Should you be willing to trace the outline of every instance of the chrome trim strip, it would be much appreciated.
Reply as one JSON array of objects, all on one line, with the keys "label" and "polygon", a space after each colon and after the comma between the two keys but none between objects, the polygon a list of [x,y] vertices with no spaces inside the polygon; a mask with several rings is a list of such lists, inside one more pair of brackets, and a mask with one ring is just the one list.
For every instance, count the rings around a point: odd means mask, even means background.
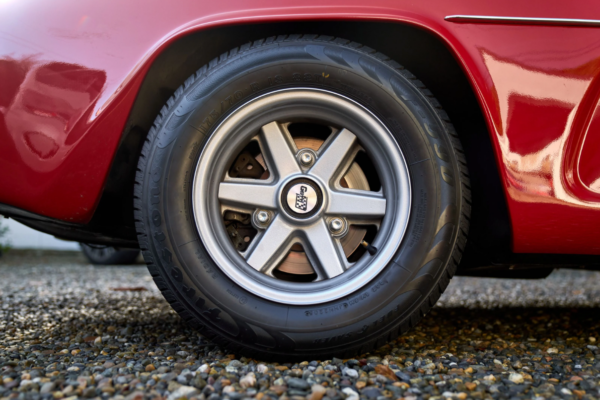
[{"label": "chrome trim strip", "polygon": [[600,27],[600,20],[578,19],[554,18],[541,18],[519,17],[490,16],[468,15],[451,15],[444,17],[446,21],[457,23],[475,23],[498,24],[536,25],[569,26]]}]

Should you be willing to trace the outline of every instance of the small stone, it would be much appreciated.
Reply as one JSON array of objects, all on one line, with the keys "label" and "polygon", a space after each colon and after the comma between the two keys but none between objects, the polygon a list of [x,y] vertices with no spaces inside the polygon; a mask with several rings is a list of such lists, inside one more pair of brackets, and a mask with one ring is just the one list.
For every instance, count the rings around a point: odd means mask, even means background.
[{"label": "small stone", "polygon": [[202,364],[197,370],[197,372],[202,373],[208,373],[209,370],[210,372],[210,368],[209,364]]},{"label": "small stone", "polygon": [[193,384],[196,388],[201,389],[203,389],[207,384],[207,383],[202,377],[200,374],[197,374],[193,380]]},{"label": "small stone", "polygon": [[518,373],[511,373],[509,376],[509,380],[513,382],[513,383],[520,384],[524,382],[524,376]]},{"label": "small stone", "polygon": [[273,385],[278,386],[286,386],[286,384],[284,380],[282,379],[284,378],[280,378],[276,379],[273,383]]},{"label": "small stone", "polygon": [[169,382],[174,380],[177,378],[177,374],[173,372],[169,373],[167,373],[163,375],[162,376],[160,379],[162,381]]},{"label": "small stone", "polygon": [[256,368],[258,373],[267,373],[269,369],[268,368],[265,364],[258,364]]},{"label": "small stone", "polygon": [[311,394],[309,398],[309,400],[321,400],[323,396],[324,396],[326,392],[326,388],[322,385],[316,384],[311,387]]},{"label": "small stone", "polygon": [[191,398],[191,397],[199,394],[200,393],[196,388],[189,386],[180,386],[168,396],[167,400],[176,400],[182,398]]},{"label": "small stone", "polygon": [[73,393],[73,386],[71,385],[67,385],[62,391],[63,394],[67,395],[71,393],[72,391]]},{"label": "small stone", "polygon": [[154,370],[156,369],[153,364],[149,364],[145,367],[145,371],[148,372],[156,371]]},{"label": "small stone", "polygon": [[572,395],[573,393],[567,388],[562,388],[561,390],[561,394],[562,393],[566,395]]},{"label": "small stone", "polygon": [[359,374],[357,373],[359,372],[354,369],[346,367],[345,369],[344,367],[343,374],[344,374],[352,378],[358,378]]},{"label": "small stone", "polygon": [[554,354],[558,353],[558,349],[553,347],[549,348],[547,350],[548,355],[549,354]]},{"label": "small stone", "polygon": [[596,342],[596,338],[594,337],[589,337],[589,339],[588,339],[590,343],[594,343]]},{"label": "small stone", "polygon": [[77,378],[77,381],[79,385],[78,388],[83,389],[87,387],[88,382],[86,378],[82,376],[81,376]]},{"label": "small stone", "polygon": [[56,385],[52,382],[48,382],[43,384],[40,390],[40,393],[50,393],[54,390],[55,386]]},{"label": "small stone", "polygon": [[396,375],[388,366],[379,364],[375,368],[375,372],[380,375],[384,376],[389,379],[393,381],[398,381],[398,377]]},{"label": "small stone", "polygon": [[281,396],[287,389],[287,387],[282,385],[276,385],[272,386],[268,389],[274,392],[279,396]]},{"label": "small stone", "polygon": [[459,392],[457,395],[457,396],[459,400],[463,400],[467,399],[468,396],[467,393],[463,392]]},{"label": "small stone", "polygon": [[348,387],[342,389],[342,392],[347,395],[346,400],[359,400],[359,395],[352,389]]},{"label": "small stone", "polygon": [[101,392],[103,393],[107,393],[107,394],[111,395],[115,393],[115,389],[111,386],[105,386],[101,388]]},{"label": "small stone", "polygon": [[410,375],[409,375],[405,373],[400,371],[396,371],[395,374],[400,380],[407,382],[409,382],[411,378]]},{"label": "small stone", "polygon": [[187,385],[182,385],[177,382],[173,380],[168,383],[167,389],[169,392],[173,392],[177,390],[182,386],[186,386]]},{"label": "small stone", "polygon": [[484,376],[484,378],[483,379],[488,381],[495,382],[496,380],[495,376],[491,374],[490,375]]},{"label": "small stone", "polygon": [[302,379],[298,378],[291,378],[287,381],[287,385],[291,388],[302,390],[307,390],[311,387],[309,383],[306,381]]},{"label": "small stone", "polygon": [[239,383],[242,388],[246,388],[253,387],[256,385],[256,377],[254,373],[250,372],[240,379]]},{"label": "small stone", "polygon": [[381,396],[381,391],[376,387],[371,386],[367,387],[361,391],[361,394],[365,396],[369,399],[375,399]]},{"label": "small stone", "polygon": [[234,366],[228,366],[230,365],[226,366],[226,371],[231,373],[235,373],[234,374],[238,372],[238,368]]}]

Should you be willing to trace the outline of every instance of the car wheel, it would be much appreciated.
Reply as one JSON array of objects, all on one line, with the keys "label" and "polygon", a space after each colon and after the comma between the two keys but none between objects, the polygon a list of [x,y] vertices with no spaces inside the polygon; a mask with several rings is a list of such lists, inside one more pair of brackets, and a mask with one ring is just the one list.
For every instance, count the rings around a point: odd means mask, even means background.
[{"label": "car wheel", "polygon": [[331,356],[348,357],[370,350],[414,326],[436,302],[457,268],[468,228],[469,198],[468,174],[458,137],[441,107],[422,83],[397,63],[367,47],[344,40],[314,35],[293,35],[262,40],[232,50],[209,63],[183,84],[160,112],[142,150],[135,188],[135,206],[139,242],[151,273],[164,296],[184,319],[216,342],[247,355],[268,358],[320,359]]},{"label": "car wheel", "polygon": [[79,243],[83,253],[90,263],[97,265],[127,265],[135,263],[136,260],[140,253],[140,250],[120,249],[111,246],[95,245],[91,245]]}]

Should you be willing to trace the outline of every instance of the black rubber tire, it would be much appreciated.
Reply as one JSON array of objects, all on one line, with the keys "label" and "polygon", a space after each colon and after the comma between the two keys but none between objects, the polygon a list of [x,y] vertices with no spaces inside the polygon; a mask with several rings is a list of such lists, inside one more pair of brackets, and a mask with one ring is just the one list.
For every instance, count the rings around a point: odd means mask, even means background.
[{"label": "black rubber tire", "polygon": [[79,243],[83,253],[90,263],[97,265],[129,265],[135,263],[140,253],[140,250],[124,249],[120,249],[109,246],[96,246],[98,245],[91,246],[83,243]]},{"label": "black rubber tire", "polygon": [[[247,44],[223,54],[186,80],[162,109],[146,139],[139,162],[134,194],[134,204],[139,243],[157,286],[180,316],[207,337],[232,351],[263,359],[322,359],[333,356],[352,357],[374,349],[413,327],[433,306],[455,272],[464,248],[468,227],[470,192],[466,164],[457,135],[440,105],[420,81],[398,64],[374,50],[346,40],[314,35],[290,35],[270,38]],[[207,253],[196,230],[191,202],[191,191],[195,168],[206,139],[223,118],[240,105],[262,94],[284,88],[308,86],[334,91],[361,103],[385,123],[397,140],[409,166],[412,191],[411,214],[406,234],[392,262],[373,280],[351,295],[335,301],[314,306],[290,306],[266,300],[239,287],[224,274]]]}]

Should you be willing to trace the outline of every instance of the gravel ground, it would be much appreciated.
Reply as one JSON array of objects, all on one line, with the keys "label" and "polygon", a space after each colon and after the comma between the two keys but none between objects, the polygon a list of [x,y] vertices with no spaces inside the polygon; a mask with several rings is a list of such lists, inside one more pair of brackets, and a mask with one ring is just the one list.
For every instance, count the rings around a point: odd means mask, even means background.
[{"label": "gravel ground", "polygon": [[163,299],[144,267],[94,267],[85,264],[81,256],[21,256],[10,253],[0,260],[0,399],[113,398],[139,400],[150,398],[242,399],[321,400],[454,399],[481,398],[587,399],[600,398],[600,295],[600,272],[557,270],[548,279],[536,281],[466,278],[455,278],[435,309],[414,330],[370,354],[357,355],[356,359],[310,360],[300,363],[267,363],[233,354],[207,341],[186,326]]}]

